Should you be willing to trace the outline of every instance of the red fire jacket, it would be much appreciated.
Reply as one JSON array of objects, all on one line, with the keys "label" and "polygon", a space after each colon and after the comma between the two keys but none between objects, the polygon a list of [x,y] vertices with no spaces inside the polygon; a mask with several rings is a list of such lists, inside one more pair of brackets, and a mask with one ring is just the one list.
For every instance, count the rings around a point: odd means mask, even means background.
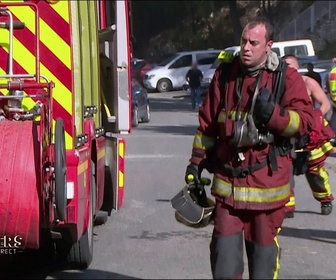
[{"label": "red fire jacket", "polygon": [[[194,137],[193,147],[190,162],[197,165],[206,165],[208,152],[214,149],[217,137],[218,139],[215,150],[216,160],[213,171],[214,175],[212,187],[212,194],[221,201],[238,209],[264,210],[277,208],[285,205],[289,199],[290,189],[289,185],[292,161],[289,153],[276,157],[277,168],[273,168],[270,163],[245,177],[232,178],[223,170],[223,165],[238,168],[252,166],[265,161],[271,151],[271,147],[277,144],[258,144],[251,147],[244,147],[241,152],[246,160],[238,161],[238,150],[230,144],[234,131],[234,122],[238,111],[247,114],[250,108],[257,78],[243,75],[240,88],[241,100],[239,105],[236,90],[237,76],[240,66],[237,58],[233,66],[225,94],[224,105],[220,104],[221,96],[219,78],[220,67],[227,67],[227,63],[220,65],[216,70],[207,95],[199,112],[199,126]],[[314,125],[313,108],[303,80],[296,70],[288,67],[286,76],[285,91],[280,104],[275,104],[275,108],[269,122],[264,126],[279,140],[292,137],[302,136],[309,133]],[[272,90],[273,71],[265,70],[260,89],[267,87]]]}]

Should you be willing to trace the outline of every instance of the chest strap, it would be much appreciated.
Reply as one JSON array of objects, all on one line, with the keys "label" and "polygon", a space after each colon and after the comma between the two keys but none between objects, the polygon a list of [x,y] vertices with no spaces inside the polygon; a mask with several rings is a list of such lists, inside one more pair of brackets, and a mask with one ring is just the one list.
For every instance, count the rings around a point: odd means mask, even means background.
[{"label": "chest strap", "polygon": [[250,166],[234,168],[232,166],[225,164],[222,165],[222,170],[228,177],[233,178],[246,177],[246,176],[251,174],[258,170],[259,170],[265,167],[266,167],[269,163],[272,171],[277,171],[278,169],[277,158],[279,155],[282,156],[289,153],[289,151],[284,151],[282,147],[274,147],[274,145],[272,145],[270,149],[270,151],[268,155],[263,162]]}]

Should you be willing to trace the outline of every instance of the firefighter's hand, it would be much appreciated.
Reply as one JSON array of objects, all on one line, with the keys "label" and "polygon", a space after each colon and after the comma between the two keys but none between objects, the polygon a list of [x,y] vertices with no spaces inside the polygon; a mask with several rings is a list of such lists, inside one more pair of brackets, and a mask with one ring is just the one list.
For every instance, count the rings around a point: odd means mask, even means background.
[{"label": "firefighter's hand", "polygon": [[193,182],[194,182],[195,186],[197,187],[201,187],[201,183],[200,179],[201,175],[201,171],[200,171],[198,166],[194,164],[189,164],[187,167],[185,175],[185,181],[187,184]]},{"label": "firefighter's hand", "polygon": [[267,100],[266,100],[259,95],[258,94],[256,101],[254,110],[254,114],[258,122],[264,123],[268,123],[273,113],[275,105],[274,104],[274,103]]}]

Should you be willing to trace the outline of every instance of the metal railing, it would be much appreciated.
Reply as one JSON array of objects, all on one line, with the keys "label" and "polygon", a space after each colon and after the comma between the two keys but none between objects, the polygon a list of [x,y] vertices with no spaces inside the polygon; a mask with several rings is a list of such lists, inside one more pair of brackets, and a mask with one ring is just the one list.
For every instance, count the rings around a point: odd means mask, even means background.
[{"label": "metal railing", "polygon": [[286,25],[279,33],[279,40],[281,41],[286,40],[301,39],[307,31],[314,32],[314,29],[317,22],[324,17],[329,20],[336,16],[335,8],[336,8],[336,1],[316,1],[298,16]]}]

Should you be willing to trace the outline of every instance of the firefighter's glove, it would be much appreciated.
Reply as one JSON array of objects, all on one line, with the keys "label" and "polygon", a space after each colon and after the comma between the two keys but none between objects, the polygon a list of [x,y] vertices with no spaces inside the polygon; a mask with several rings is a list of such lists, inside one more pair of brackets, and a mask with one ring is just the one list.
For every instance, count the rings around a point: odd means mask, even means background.
[{"label": "firefighter's glove", "polygon": [[269,121],[273,113],[275,106],[273,102],[266,100],[262,97],[263,96],[258,95],[256,101],[254,111],[254,115],[257,121],[265,124],[266,123]]},{"label": "firefighter's glove", "polygon": [[185,175],[185,182],[188,184],[193,182],[196,188],[202,188],[201,181],[200,182],[201,175],[201,171],[200,171],[198,166],[194,164],[189,164],[187,167]]}]

